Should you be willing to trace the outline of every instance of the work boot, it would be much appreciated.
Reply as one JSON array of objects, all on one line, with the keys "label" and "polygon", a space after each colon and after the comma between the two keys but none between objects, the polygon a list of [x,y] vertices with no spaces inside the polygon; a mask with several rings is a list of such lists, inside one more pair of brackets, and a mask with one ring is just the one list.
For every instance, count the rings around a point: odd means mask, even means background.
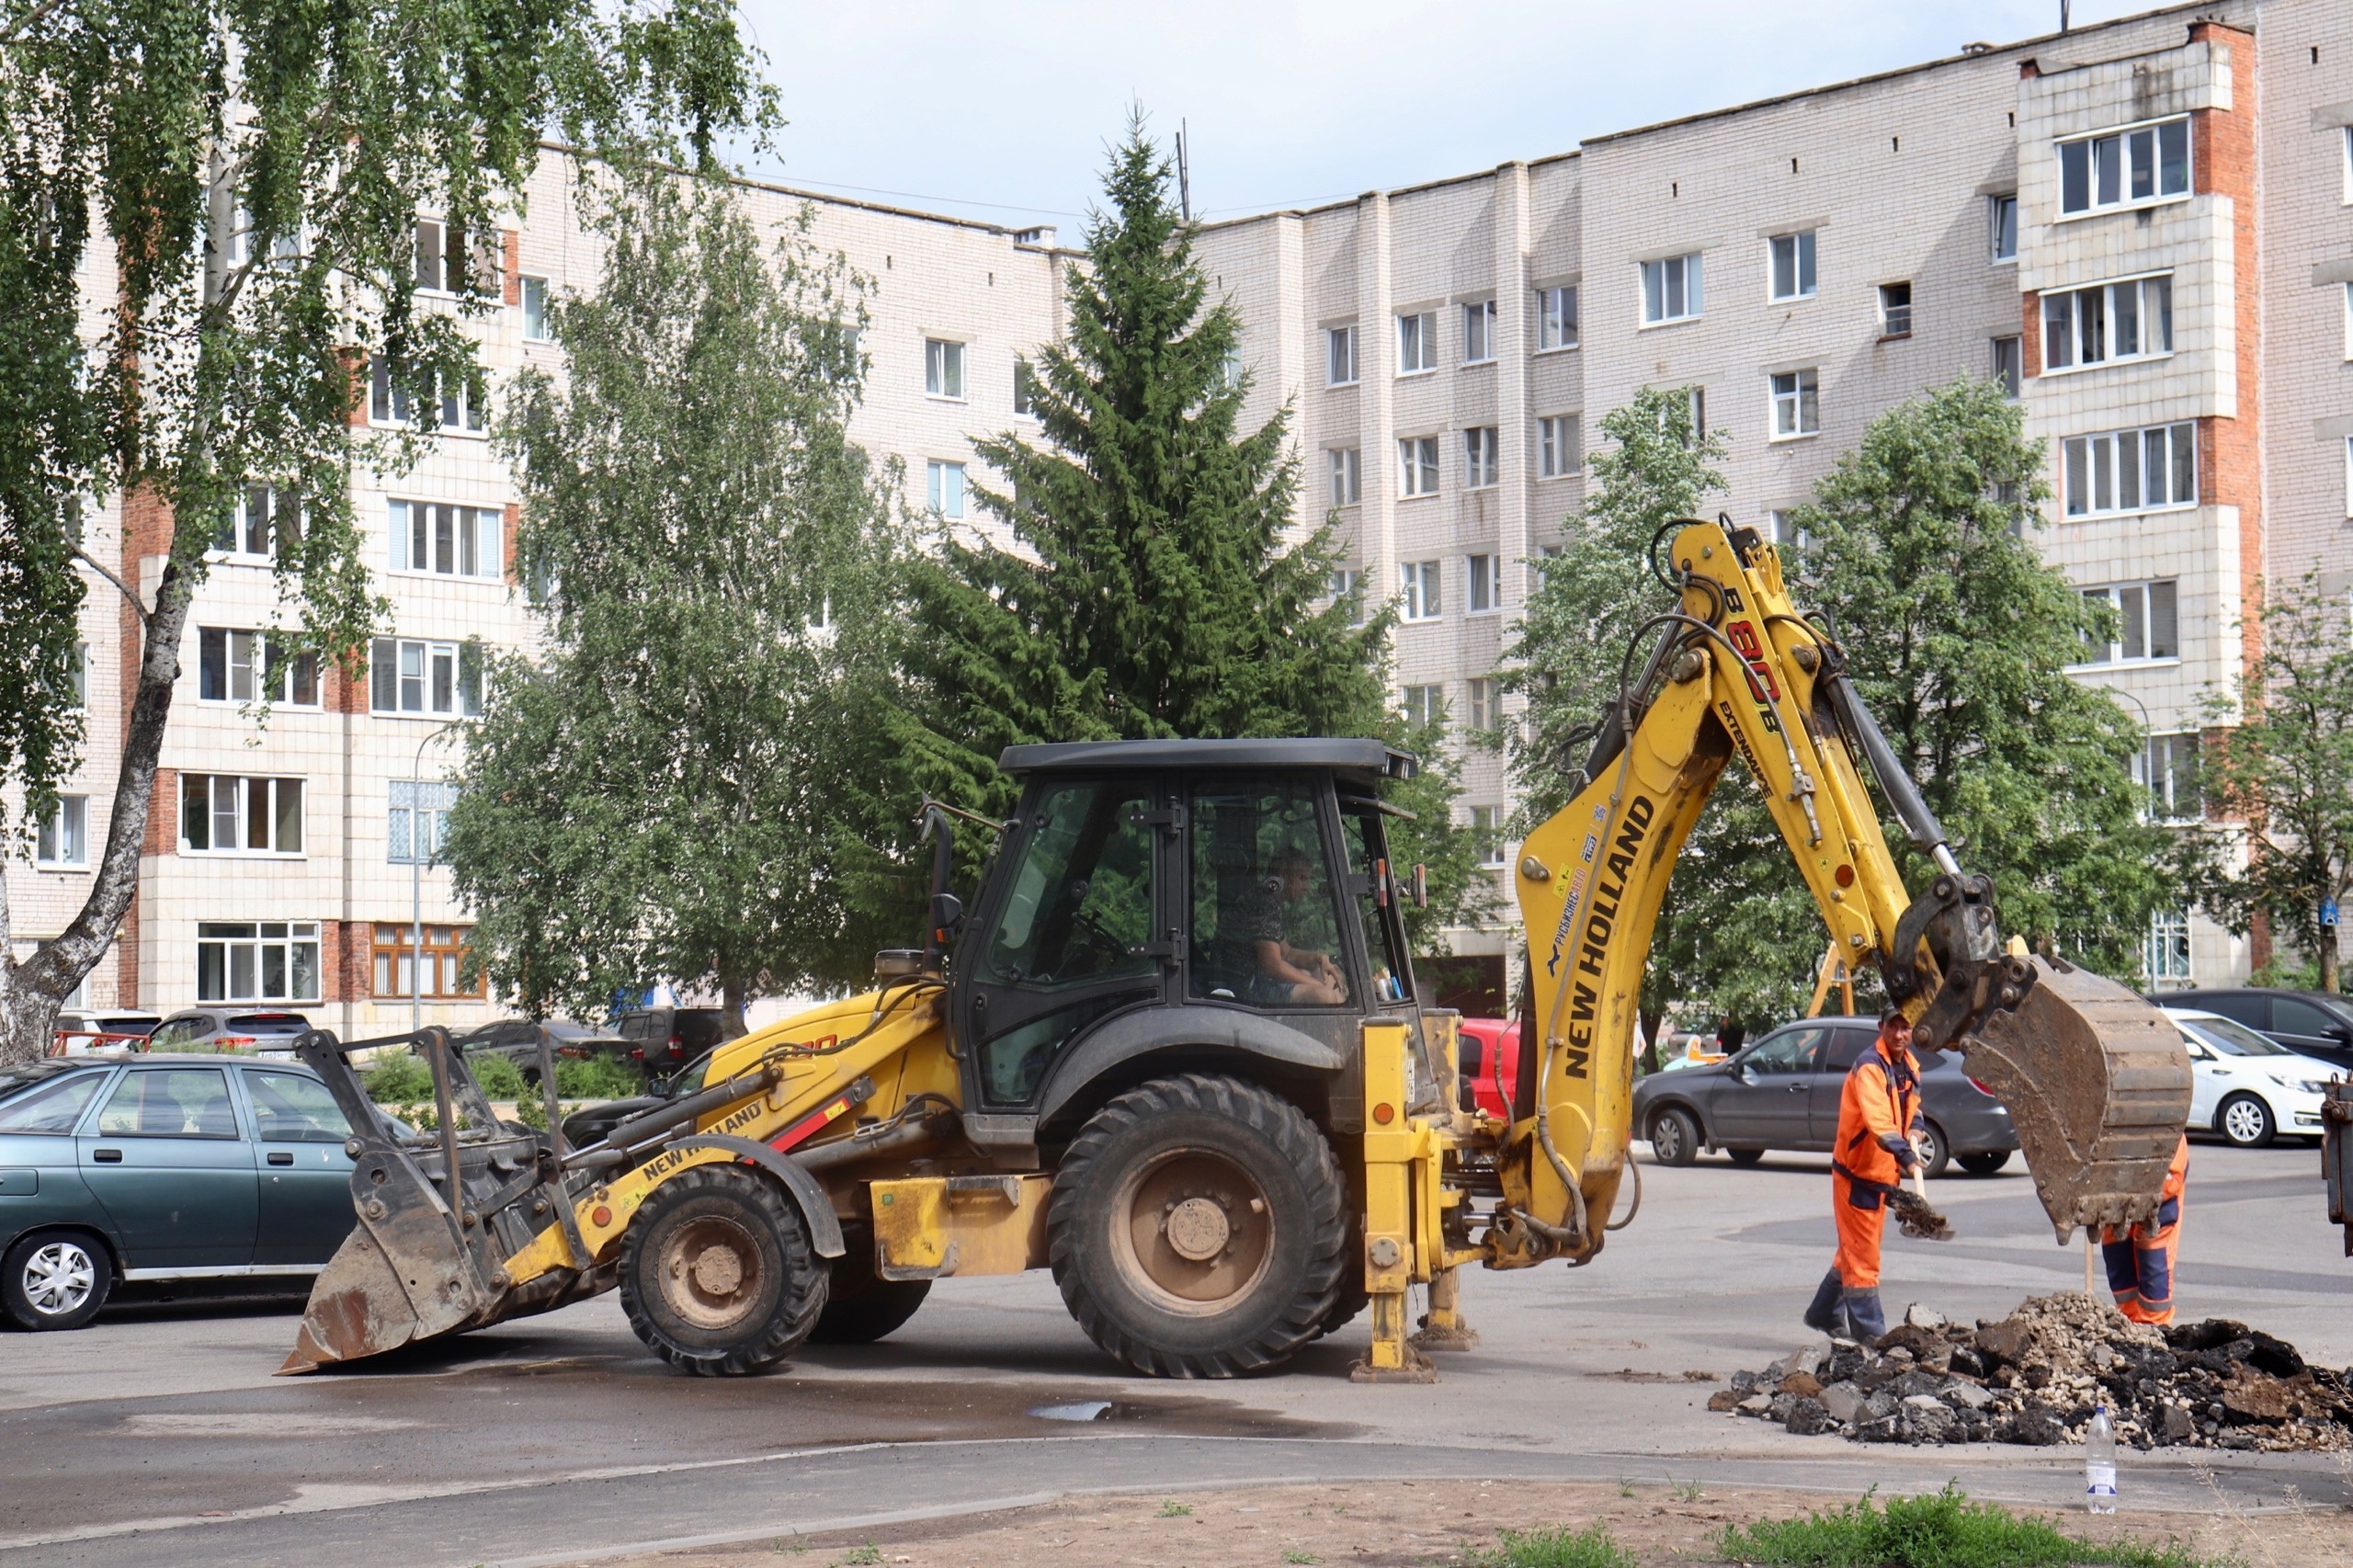
[{"label": "work boot", "polygon": [[1824,1334],[1836,1336],[1844,1331],[1845,1324],[1838,1310],[1842,1293],[1842,1284],[1837,1271],[1834,1268],[1825,1274],[1802,1318],[1805,1326]]},{"label": "work boot", "polygon": [[1862,1344],[1872,1344],[1888,1331],[1878,1290],[1874,1288],[1848,1289],[1844,1291],[1844,1310],[1854,1336]]}]

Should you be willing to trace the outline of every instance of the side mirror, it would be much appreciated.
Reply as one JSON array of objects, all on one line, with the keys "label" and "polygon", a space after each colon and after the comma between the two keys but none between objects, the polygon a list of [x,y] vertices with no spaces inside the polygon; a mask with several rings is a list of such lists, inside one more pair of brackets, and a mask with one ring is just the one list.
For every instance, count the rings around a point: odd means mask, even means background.
[{"label": "side mirror", "polygon": [[961,934],[964,922],[963,909],[960,897],[950,892],[939,892],[933,894],[930,903],[930,923],[933,944],[944,948]]}]

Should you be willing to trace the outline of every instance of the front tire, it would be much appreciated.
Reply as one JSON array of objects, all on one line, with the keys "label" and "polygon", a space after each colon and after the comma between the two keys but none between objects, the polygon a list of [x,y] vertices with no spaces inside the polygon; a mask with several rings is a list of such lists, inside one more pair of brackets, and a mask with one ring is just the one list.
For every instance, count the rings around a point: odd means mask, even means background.
[{"label": "front tire", "polygon": [[860,1345],[877,1342],[904,1324],[925,1302],[933,1283],[928,1279],[886,1280],[875,1273],[870,1246],[863,1255],[854,1247],[848,1255],[832,1261],[827,1298],[810,1337],[812,1344]]},{"label": "front tire", "polygon": [[18,1240],[0,1260],[0,1312],[21,1328],[33,1331],[74,1330],[87,1324],[106,1302],[112,1286],[111,1262],[104,1247],[84,1233],[50,1232]]},{"label": "front tire", "polygon": [[1653,1119],[1650,1133],[1654,1160],[1663,1165],[1690,1166],[1698,1157],[1700,1137],[1699,1130],[1691,1114],[1678,1108],[1670,1108],[1658,1113]]},{"label": "front tire", "polygon": [[1326,1330],[1342,1296],[1342,1274],[1358,1261],[1349,1255],[1346,1187],[1329,1143],[1299,1108],[1262,1087],[1222,1076],[1187,1074],[1145,1084],[1114,1099],[1083,1127],[1056,1171],[1049,1219],[1049,1260],[1066,1305],[1085,1333],[1108,1353],[1148,1374],[1188,1378],[1229,1378],[1274,1367]]},{"label": "front tire", "polygon": [[2277,1135],[2276,1121],[2268,1107],[2259,1096],[2243,1093],[2227,1097],[2217,1109],[2215,1130],[2234,1146],[2243,1148],[2261,1148],[2270,1146]]},{"label": "front tire", "polygon": [[634,1332],[664,1360],[699,1376],[740,1375],[762,1370],[781,1361],[809,1337],[826,1301],[828,1269],[813,1252],[802,1217],[776,1184],[744,1166],[708,1165],[690,1168],[654,1188],[624,1235],[620,1265],[621,1305]]},{"label": "front tire", "polygon": [[1930,1120],[1924,1123],[1920,1140],[1921,1169],[1926,1177],[1932,1179],[1945,1176],[1951,1160],[1949,1141],[1938,1125]]}]

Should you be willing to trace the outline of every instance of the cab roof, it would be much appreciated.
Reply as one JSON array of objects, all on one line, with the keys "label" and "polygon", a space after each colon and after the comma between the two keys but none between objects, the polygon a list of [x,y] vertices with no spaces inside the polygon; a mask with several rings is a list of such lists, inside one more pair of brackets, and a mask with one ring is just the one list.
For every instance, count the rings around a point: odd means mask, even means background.
[{"label": "cab roof", "polygon": [[1419,763],[1412,754],[1396,751],[1376,738],[1308,738],[1139,740],[1028,744],[1006,747],[998,763],[1007,774],[1122,771],[1329,770],[1365,784],[1415,776]]}]

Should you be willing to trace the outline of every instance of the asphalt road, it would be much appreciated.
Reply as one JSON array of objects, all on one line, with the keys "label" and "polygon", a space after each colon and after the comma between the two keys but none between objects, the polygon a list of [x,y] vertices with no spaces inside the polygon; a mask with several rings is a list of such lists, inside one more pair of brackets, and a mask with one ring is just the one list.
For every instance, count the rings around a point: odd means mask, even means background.
[{"label": "asphalt road", "polygon": [[[1076,1331],[1046,1275],[944,1282],[912,1323],[881,1346],[808,1352],[774,1377],[718,1382],[679,1378],[642,1353],[610,1298],[409,1352],[345,1376],[272,1379],[296,1327],[294,1304],[220,1303],[122,1306],[79,1334],[0,1336],[0,1564],[394,1564],[564,1562],[605,1552],[848,1527],[1089,1491],[1415,1476],[1696,1479],[1858,1492],[1868,1485],[1932,1488],[1955,1476],[1975,1495],[2060,1505],[2080,1496],[2079,1453],[1985,1447],[1891,1450],[1802,1437],[1704,1411],[1712,1385],[1680,1376],[1754,1368],[1807,1341],[1796,1317],[1832,1250],[1825,1159],[1791,1155],[1741,1171],[1716,1158],[1683,1171],[1646,1165],[1644,1209],[1592,1267],[1470,1277],[1464,1296],[1482,1346],[1444,1359],[1435,1387],[1362,1387],[1346,1381],[1362,1325],[1309,1350],[1281,1374],[1232,1384],[1171,1384],[1125,1376]],[[2250,1153],[2201,1144],[2193,1158],[2179,1289],[2186,1316],[2234,1316],[2283,1336],[2321,1363],[2353,1365],[2352,1264],[2325,1221],[2317,1156],[2301,1146]],[[1891,1240],[1885,1291],[1893,1313],[1916,1299],[1956,1317],[1999,1316],[2027,1295],[2081,1287],[2082,1252],[2055,1246],[2021,1167],[1990,1179],[1950,1178],[1930,1188],[1960,1234],[1946,1244]],[[2127,1459],[2126,1507],[2203,1511],[2218,1484],[2246,1507],[2285,1497],[2353,1504],[2347,1470],[2327,1457],[2208,1455],[2213,1483],[2162,1454]],[[1032,1414],[1042,1407],[1109,1401],[1103,1419],[1077,1425]]]}]

